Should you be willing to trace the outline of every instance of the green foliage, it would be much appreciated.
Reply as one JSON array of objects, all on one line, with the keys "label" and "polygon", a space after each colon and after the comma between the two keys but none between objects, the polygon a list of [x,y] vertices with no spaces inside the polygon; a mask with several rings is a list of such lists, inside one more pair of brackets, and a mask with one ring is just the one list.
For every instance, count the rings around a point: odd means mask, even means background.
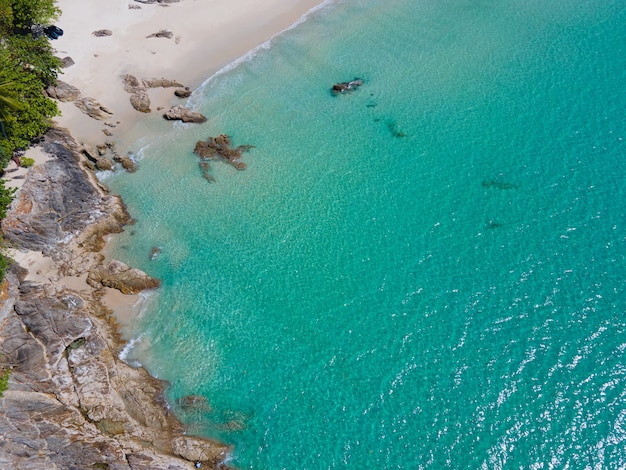
[{"label": "green foliage", "polygon": [[2,397],[4,392],[6,391],[8,387],[9,371],[10,370],[5,370],[0,377],[0,397]]},{"label": "green foliage", "polygon": [[25,168],[28,168],[34,165],[35,162],[34,159],[27,157],[20,157],[20,165]]},{"label": "green foliage", "polygon": [[5,188],[5,180],[0,180],[0,219],[5,219],[7,210],[13,199],[14,195],[16,191],[16,188]]},{"label": "green foliage", "polygon": [[[23,33],[29,31],[32,25],[41,24],[47,25],[59,16],[60,11],[55,4],[55,0],[8,0],[12,12],[13,31]],[[7,0],[0,0],[6,4]]]},{"label": "green foliage", "polygon": [[[0,48],[0,84],[4,85],[0,90],[0,97],[4,91],[4,100],[0,100],[0,117],[5,131],[0,137],[0,166],[5,167],[16,149],[28,148],[32,139],[40,136],[49,128],[52,117],[58,114],[58,109],[55,102],[44,95],[42,91],[46,83],[44,80],[52,79],[51,75],[56,74],[56,69],[51,69],[47,72],[43,72],[41,67],[45,68],[54,63],[52,59],[37,59],[37,67],[31,64],[25,65],[16,52],[23,52],[28,49],[19,47],[14,49]],[[51,52],[44,48],[39,51],[51,57]],[[16,43],[22,44],[26,43],[17,39]],[[30,53],[36,55],[31,49]],[[15,106],[16,102],[20,105]]]}]

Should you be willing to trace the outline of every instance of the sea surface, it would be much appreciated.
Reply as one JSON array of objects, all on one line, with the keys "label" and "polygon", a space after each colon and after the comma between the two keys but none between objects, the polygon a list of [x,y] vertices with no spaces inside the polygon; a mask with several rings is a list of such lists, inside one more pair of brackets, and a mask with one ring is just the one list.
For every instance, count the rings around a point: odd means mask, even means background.
[{"label": "sea surface", "polygon": [[[347,0],[331,3],[195,90],[188,104],[210,118],[203,125],[174,125],[169,132],[143,136],[136,145],[139,172],[108,177],[107,183],[124,198],[136,223],[115,240],[112,255],[163,280],[161,289],[147,296],[124,355],[171,383],[166,395],[191,432],[234,444],[231,464],[243,469],[626,468],[626,8],[621,0]],[[204,178],[193,150],[197,140],[228,133],[234,145],[254,145],[241,159],[249,166],[242,172],[223,162],[211,162],[211,183]],[[332,97],[331,85],[359,77],[364,84],[351,93]],[[161,251],[151,260],[153,246]]]}]

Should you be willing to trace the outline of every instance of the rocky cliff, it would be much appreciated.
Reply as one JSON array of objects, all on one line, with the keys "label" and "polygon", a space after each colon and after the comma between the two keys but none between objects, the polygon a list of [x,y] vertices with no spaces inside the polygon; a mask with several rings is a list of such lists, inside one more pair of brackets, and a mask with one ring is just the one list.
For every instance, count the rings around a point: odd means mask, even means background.
[{"label": "rocky cliff", "polygon": [[0,368],[10,368],[9,388],[0,400],[0,468],[31,469],[105,468],[110,469],[157,469],[220,468],[229,451],[228,447],[216,442],[185,435],[181,425],[168,409],[163,397],[163,384],[142,369],[132,368],[117,358],[122,345],[110,312],[101,302],[109,273],[122,271],[126,278],[112,282],[116,288],[128,283],[132,292],[159,284],[142,272],[129,281],[128,274],[138,270],[105,267],[101,253],[104,235],[120,231],[128,216],[119,198],[107,194],[90,173],[82,169],[77,143],[63,130],[53,130],[47,136],[43,147],[52,157],[50,161],[31,170],[2,226],[6,239],[19,249],[43,253],[50,261],[50,270],[34,282],[24,268],[15,263],[8,273],[0,291]]}]

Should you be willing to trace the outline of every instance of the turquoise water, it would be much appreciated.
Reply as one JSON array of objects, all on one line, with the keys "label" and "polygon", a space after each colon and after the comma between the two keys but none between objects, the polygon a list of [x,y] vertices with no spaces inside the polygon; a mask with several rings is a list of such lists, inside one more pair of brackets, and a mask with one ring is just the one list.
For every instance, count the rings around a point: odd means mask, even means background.
[{"label": "turquoise water", "polygon": [[[162,279],[164,285],[148,302],[135,331],[138,338],[129,356],[171,383],[168,398],[192,432],[234,443],[233,464],[241,468],[267,469],[368,468],[623,468],[626,464],[626,179],[626,10],[618,1],[347,0],[323,9],[239,66],[208,81],[190,101],[210,119],[205,125],[174,126],[172,132],[143,140],[138,174],[117,176],[107,182],[122,195],[137,223],[117,239],[113,255]],[[255,145],[244,158],[249,167],[241,173],[223,163],[212,163],[213,184],[204,180],[192,150],[197,140],[227,132],[236,145]],[[365,85],[349,95],[331,97],[332,83],[362,77]],[[206,396],[210,407],[176,405],[185,394]],[[151,247],[161,247],[160,256],[149,261]]]}]

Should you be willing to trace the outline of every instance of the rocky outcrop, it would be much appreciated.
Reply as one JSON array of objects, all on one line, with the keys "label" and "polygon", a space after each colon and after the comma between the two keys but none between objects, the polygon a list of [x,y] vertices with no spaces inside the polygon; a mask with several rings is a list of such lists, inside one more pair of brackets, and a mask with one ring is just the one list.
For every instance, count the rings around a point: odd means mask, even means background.
[{"label": "rocky outcrop", "polygon": [[[222,134],[215,137],[209,137],[207,141],[198,141],[193,151],[205,162],[200,162],[205,164],[207,160],[221,160],[233,166],[238,170],[242,170],[246,168],[246,164],[241,161],[242,154],[254,147],[250,145],[242,145],[235,148],[231,147],[231,141],[228,135]],[[208,170],[208,162],[206,167]]]},{"label": "rocky outcrop", "polygon": [[363,85],[363,80],[356,77],[353,81],[345,82],[335,83],[331,89],[331,94],[335,96],[341,94],[343,94],[354,91]]},{"label": "rocky outcrop", "polygon": [[180,98],[186,98],[190,96],[192,92],[188,87],[183,87],[185,88],[180,88],[174,91],[175,96],[179,97]]},{"label": "rocky outcrop", "polygon": [[127,273],[134,270],[124,265],[102,266],[103,257],[98,251],[104,246],[103,237],[120,229],[129,218],[119,199],[100,190],[89,174],[81,169],[78,147],[68,135],[55,130],[46,137],[45,149],[53,155],[50,161],[31,169],[2,226],[13,246],[45,252],[52,262],[48,282],[29,280],[24,269],[15,264],[7,274],[0,293],[0,369],[10,369],[9,388],[0,400],[0,468],[39,469],[98,468],[121,469],[192,469],[199,462],[203,468],[218,468],[230,449],[214,441],[186,435],[181,425],[167,409],[163,396],[163,383],[151,377],[142,368],[132,368],[117,358],[122,347],[110,312],[99,301],[105,288],[101,279],[94,289],[86,286],[77,290],[63,280],[101,271]]},{"label": "rocky outcrop", "polygon": [[94,119],[99,120],[105,120],[109,119],[113,116],[113,112],[93,98],[84,97],[74,101],[75,106],[77,106],[81,111]]},{"label": "rocky outcrop", "polygon": [[156,88],[160,87],[167,88],[171,87],[182,88],[185,86],[176,81],[163,78],[153,78],[140,80],[130,74],[126,74],[121,77],[125,91],[131,94],[130,99],[131,105],[137,110],[144,113],[148,113],[151,112],[150,105],[150,98],[147,90],[150,88]]},{"label": "rocky outcrop", "polygon": [[131,94],[130,98],[130,102],[133,107],[138,111],[143,113],[147,113],[151,112],[150,103],[150,97],[145,89],[139,89]]},{"label": "rocky outcrop", "polygon": [[57,79],[55,86],[50,86],[45,90],[47,95],[52,98],[64,102],[68,102],[73,101],[79,98],[81,94],[80,90],[72,85],[65,82]]},{"label": "rocky outcrop", "polygon": [[180,120],[186,123],[201,123],[207,120],[205,116],[198,112],[189,109],[183,106],[177,105],[166,112],[163,116],[166,120]]},{"label": "rocky outcrop", "polygon": [[137,294],[143,290],[156,288],[160,286],[160,281],[151,277],[142,271],[130,267],[119,261],[114,260],[105,266],[100,266],[90,272],[87,278],[87,283],[96,289],[103,286],[116,289],[125,294]]}]

